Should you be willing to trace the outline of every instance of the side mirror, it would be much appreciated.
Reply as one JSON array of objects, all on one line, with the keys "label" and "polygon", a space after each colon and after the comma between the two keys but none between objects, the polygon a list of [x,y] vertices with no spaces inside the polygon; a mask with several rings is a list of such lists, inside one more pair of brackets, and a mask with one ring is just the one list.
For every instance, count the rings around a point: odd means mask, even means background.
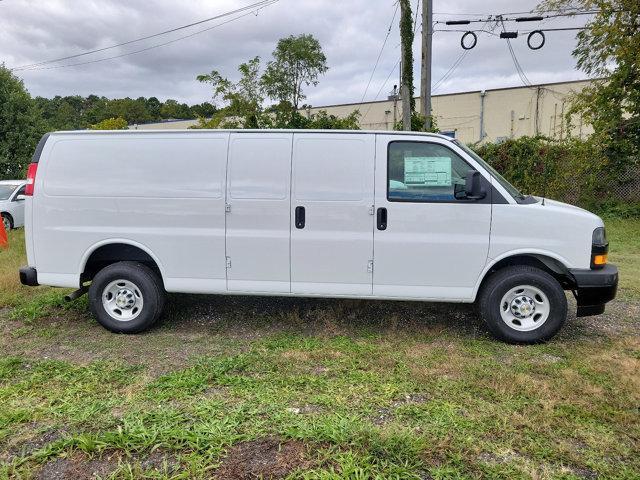
[{"label": "side mirror", "polygon": [[469,170],[466,177],[465,189],[466,199],[471,200],[479,200],[485,198],[486,192],[481,185],[481,174],[477,171],[473,170]]},{"label": "side mirror", "polygon": [[14,200],[15,201],[22,201],[26,200],[26,196],[24,195],[17,195]]}]

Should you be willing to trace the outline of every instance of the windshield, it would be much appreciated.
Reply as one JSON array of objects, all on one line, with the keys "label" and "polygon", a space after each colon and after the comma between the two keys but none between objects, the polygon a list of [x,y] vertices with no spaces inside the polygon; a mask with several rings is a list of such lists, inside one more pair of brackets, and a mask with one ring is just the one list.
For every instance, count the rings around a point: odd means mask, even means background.
[{"label": "windshield", "polygon": [[17,185],[0,185],[0,201],[3,200],[7,200],[15,190],[17,187]]},{"label": "windshield", "polygon": [[454,143],[461,148],[468,154],[472,157],[486,169],[505,189],[512,196],[517,200],[521,200],[525,199],[525,195],[524,195],[514,186],[505,179],[501,174],[485,161],[470,148],[455,139]]}]

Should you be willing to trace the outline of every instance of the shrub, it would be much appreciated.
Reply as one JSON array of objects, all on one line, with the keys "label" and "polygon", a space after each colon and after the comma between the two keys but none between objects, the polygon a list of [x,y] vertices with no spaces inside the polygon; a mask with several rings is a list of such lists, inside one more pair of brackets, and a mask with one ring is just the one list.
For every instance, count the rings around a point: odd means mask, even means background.
[{"label": "shrub", "polygon": [[[590,140],[569,139],[557,142],[544,137],[522,137],[497,144],[491,143],[473,147],[476,152],[523,192],[529,194],[548,197],[592,209],[613,211],[626,215],[638,214],[638,210],[627,206],[640,202],[640,184],[634,182],[637,169],[633,164],[624,172],[611,168],[611,163],[601,146]],[[619,203],[619,207],[612,206]]]},{"label": "shrub", "polygon": [[116,118],[110,118],[103,120],[97,124],[91,125],[90,129],[95,130],[123,130],[128,128],[128,124],[126,120],[120,116]]}]

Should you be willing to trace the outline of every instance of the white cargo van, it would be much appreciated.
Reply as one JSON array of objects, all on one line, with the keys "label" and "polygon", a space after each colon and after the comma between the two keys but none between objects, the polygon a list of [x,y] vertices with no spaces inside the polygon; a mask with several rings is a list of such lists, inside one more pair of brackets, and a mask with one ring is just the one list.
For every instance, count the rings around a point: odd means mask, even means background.
[{"label": "white cargo van", "polygon": [[151,132],[60,132],[47,135],[40,142],[28,172],[26,212],[26,245],[29,266],[20,270],[22,284],[78,288],[72,299],[88,290],[91,308],[99,323],[114,332],[142,332],[156,322],[163,309],[165,292],[334,297],[476,303],[491,332],[506,341],[529,343],[549,339],[562,325],[567,315],[566,289],[577,295],[578,316],[601,314],[605,303],[615,297],[618,279],[617,268],[606,263],[608,246],[602,220],[587,211],[554,201],[523,195],[467,147],[447,137],[433,134],[353,131],[191,130]]}]

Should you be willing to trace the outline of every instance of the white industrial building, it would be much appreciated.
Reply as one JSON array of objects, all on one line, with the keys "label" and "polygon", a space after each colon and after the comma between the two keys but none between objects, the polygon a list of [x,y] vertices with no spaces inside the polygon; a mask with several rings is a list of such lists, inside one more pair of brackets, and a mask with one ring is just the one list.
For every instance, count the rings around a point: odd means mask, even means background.
[{"label": "white industrial building", "polygon": [[[563,120],[568,109],[571,95],[580,91],[589,84],[590,80],[582,80],[525,86],[480,90],[438,95],[432,96],[432,108],[439,130],[466,143],[474,143],[482,141],[497,142],[510,138],[540,134],[557,139],[561,139],[567,137],[566,124]],[[323,110],[330,114],[340,117],[345,117],[357,109],[360,113],[360,128],[370,130],[392,130],[395,122],[402,118],[402,108],[400,99],[392,95],[387,100],[370,102],[319,106],[306,109],[302,113],[311,114]],[[178,120],[129,127],[140,129],[171,129],[188,128],[196,124],[197,120]],[[588,125],[583,125],[580,118],[576,118],[572,120],[574,125],[571,135],[584,137],[592,131]],[[415,109],[419,110],[419,98]]]}]

